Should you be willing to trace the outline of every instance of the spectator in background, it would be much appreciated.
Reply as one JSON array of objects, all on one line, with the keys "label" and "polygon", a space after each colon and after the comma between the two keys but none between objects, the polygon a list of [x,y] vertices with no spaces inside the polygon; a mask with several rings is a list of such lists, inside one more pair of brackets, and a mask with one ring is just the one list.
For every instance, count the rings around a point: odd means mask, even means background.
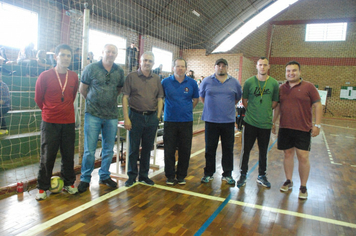
[{"label": "spectator in background", "polygon": [[2,60],[2,64],[0,61],[0,65],[5,64],[10,61],[8,59],[7,57],[5,48],[1,47],[3,48],[0,48],[0,59]]},{"label": "spectator in background", "polygon": [[195,79],[194,72],[193,70],[189,70],[189,71],[187,76],[193,79]]},{"label": "spectator in background", "polygon": [[94,60],[94,56],[93,52],[88,52],[87,60],[88,64],[95,62],[97,62]]},{"label": "spectator in background", "polygon": [[26,75],[35,76],[37,76],[37,61],[34,48],[34,44],[32,43],[29,44],[29,45],[19,51],[17,60],[17,64],[22,66],[26,68]]},{"label": "spectator in background", "polygon": [[54,46],[49,50],[51,51],[47,52],[47,61],[53,66],[51,67],[55,67],[57,63],[54,57],[55,46]]},{"label": "spectator in background", "polygon": [[137,46],[136,46],[134,42],[132,42],[130,46],[130,47],[127,48],[127,52],[125,53],[127,53],[128,61],[129,72],[132,72],[132,68],[135,67],[136,67],[137,63],[136,56],[136,52],[139,52],[139,50]]},{"label": "spectator in background", "polygon": [[76,72],[81,69],[81,60],[82,62],[81,52],[80,48],[76,48],[74,52],[73,58],[73,62],[71,68],[71,70],[76,71]]},{"label": "spectator in background", "polygon": [[162,72],[163,65],[161,64],[160,63],[159,67],[155,68],[153,71],[153,73],[157,74],[157,76],[158,74],[160,79],[162,82],[163,77]]},{"label": "spectator in background", "polygon": [[244,106],[243,105],[242,100],[240,100],[236,105],[236,113],[237,111],[236,119],[236,123],[238,131],[241,131],[244,124],[243,118],[244,120],[246,110]]},{"label": "spectator in background", "polygon": [[3,135],[8,134],[8,130],[6,125],[5,116],[10,109],[10,98],[9,89],[7,85],[1,79],[2,77],[0,73],[0,127],[0,135]]},{"label": "spectator in background", "polygon": [[158,67],[153,70],[153,74],[154,73],[158,75],[162,72],[163,65],[161,64],[160,63],[159,67]]},{"label": "spectator in background", "polygon": [[37,75],[38,75],[44,71],[49,69],[53,67],[48,63],[47,62],[46,55],[46,51],[42,50],[39,50],[37,53],[36,57],[37,59],[38,68],[37,69]]}]

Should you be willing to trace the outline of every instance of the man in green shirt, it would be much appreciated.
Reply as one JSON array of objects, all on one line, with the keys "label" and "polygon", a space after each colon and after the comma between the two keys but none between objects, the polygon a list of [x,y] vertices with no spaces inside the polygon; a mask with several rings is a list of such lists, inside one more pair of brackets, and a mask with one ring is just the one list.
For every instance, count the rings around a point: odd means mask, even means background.
[{"label": "man in green shirt", "polygon": [[244,120],[245,124],[243,131],[243,138],[240,165],[240,170],[241,176],[237,183],[237,187],[243,187],[246,183],[246,175],[247,175],[250,152],[257,138],[258,141],[259,153],[259,174],[256,182],[270,189],[271,185],[266,178],[267,160],[267,152],[272,126],[273,109],[277,106],[279,98],[279,86],[277,81],[268,75],[268,71],[270,67],[268,59],[265,57],[261,57],[257,62],[256,68],[258,73],[254,76],[246,80],[246,81],[243,87],[243,95],[242,100],[243,104],[246,109],[246,112]]}]

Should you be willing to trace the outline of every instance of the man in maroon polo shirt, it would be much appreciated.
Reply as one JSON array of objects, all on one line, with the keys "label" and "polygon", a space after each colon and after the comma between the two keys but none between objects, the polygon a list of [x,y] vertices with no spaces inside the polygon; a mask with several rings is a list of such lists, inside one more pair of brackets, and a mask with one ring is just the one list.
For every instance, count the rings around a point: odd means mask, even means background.
[{"label": "man in maroon polo shirt", "polygon": [[[284,151],[284,167],[286,178],[287,179],[279,190],[286,192],[293,188],[293,183],[292,178],[294,166],[294,156],[296,152],[299,164],[299,172],[301,184],[299,194],[299,199],[307,199],[308,195],[306,186],[309,175],[310,167],[309,156],[311,141],[311,137],[316,137],[320,133],[322,113],[322,107],[319,94],[314,85],[309,82],[302,80],[300,68],[300,64],[294,60],[286,64],[286,76],[287,82],[280,86],[280,103],[274,113],[273,124],[277,120],[280,113],[280,121],[278,137],[278,149]],[[315,108],[315,124],[312,123],[312,109]],[[271,132],[276,133],[274,125]]]}]

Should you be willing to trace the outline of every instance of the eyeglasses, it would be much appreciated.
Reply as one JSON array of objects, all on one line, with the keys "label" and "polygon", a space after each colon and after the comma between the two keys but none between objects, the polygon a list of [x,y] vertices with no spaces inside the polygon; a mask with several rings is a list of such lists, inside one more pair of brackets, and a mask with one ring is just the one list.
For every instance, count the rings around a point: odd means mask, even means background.
[{"label": "eyeglasses", "polygon": [[110,80],[110,73],[108,73],[104,76],[106,77],[105,83],[108,84],[109,84]]}]

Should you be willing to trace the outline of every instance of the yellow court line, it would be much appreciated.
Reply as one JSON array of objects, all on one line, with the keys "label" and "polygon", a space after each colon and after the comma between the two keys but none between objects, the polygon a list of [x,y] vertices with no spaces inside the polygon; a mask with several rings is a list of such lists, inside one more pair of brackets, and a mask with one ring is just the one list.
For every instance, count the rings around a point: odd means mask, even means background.
[{"label": "yellow court line", "polygon": [[[37,235],[41,232],[77,214],[118,194],[127,190],[127,187],[121,187],[82,205],[71,210],[43,223],[39,224],[18,235],[25,236]],[[318,221],[352,228],[356,228],[356,224],[335,220],[327,218],[310,215],[307,214],[273,208],[254,204],[241,202],[234,200],[230,200],[229,203],[268,211],[283,214],[290,215],[302,218],[315,220]],[[212,196],[203,194],[180,189],[160,185],[156,185],[152,186],[152,187],[175,192],[212,200],[223,202],[226,198]],[[150,177],[157,175],[163,172],[165,168],[161,168],[160,170],[154,172]],[[205,149],[201,149],[190,156],[193,157],[205,151]],[[134,184],[137,185],[138,183]]]},{"label": "yellow court line", "polygon": [[89,208],[118,194],[124,191],[126,191],[127,187],[121,187],[104,195],[98,198],[84,204],[71,210],[56,217],[41,224],[35,226],[24,232],[18,235],[22,236],[25,236],[36,235],[45,230],[56,224],[69,218]]},{"label": "yellow court line", "polygon": [[[104,195],[98,198],[84,204],[67,212],[60,215],[52,219],[40,224],[35,226],[24,232],[18,235],[24,236],[27,236],[36,235],[45,230],[56,224],[65,220],[81,212],[114,196],[124,191],[126,191],[127,187],[121,187]],[[163,172],[164,168],[159,169],[161,170],[155,171],[152,175],[151,173],[150,178],[159,174]],[[191,157],[193,157],[205,151],[205,149],[202,149],[192,154]]]},{"label": "yellow court line", "polygon": [[[230,200],[229,203],[241,206],[243,206],[261,210],[266,211],[288,215],[294,216],[302,218],[309,219],[332,224],[348,227],[352,228],[356,228],[356,224],[346,222],[332,219],[323,217],[315,216],[303,213],[301,213],[275,208],[258,205],[249,203],[247,203],[235,200]],[[212,196],[194,192],[165,186],[159,185],[155,185],[151,187],[153,187],[169,191],[171,191],[179,193],[198,197],[203,198],[210,200],[213,200],[223,202],[226,198]]]}]

